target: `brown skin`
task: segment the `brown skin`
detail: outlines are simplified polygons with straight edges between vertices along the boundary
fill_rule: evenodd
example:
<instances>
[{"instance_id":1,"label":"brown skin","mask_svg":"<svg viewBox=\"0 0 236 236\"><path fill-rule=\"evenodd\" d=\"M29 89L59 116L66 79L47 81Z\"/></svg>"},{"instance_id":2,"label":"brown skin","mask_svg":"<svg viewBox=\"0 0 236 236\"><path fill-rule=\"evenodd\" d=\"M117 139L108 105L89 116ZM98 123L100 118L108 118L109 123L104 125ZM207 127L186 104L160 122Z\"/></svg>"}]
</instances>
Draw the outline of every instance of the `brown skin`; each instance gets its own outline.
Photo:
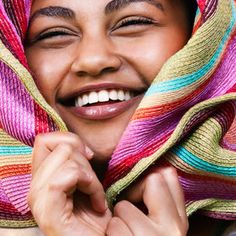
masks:
<instances>
[{"instance_id":1,"label":"brown skin","mask_svg":"<svg viewBox=\"0 0 236 236\"><path fill-rule=\"evenodd\" d=\"M41 8L52 6L59 6L72 9L75 14L75 19L63 19L58 17L38 16L30 23L28 34L29 44L26 48L26 55L37 85L46 100L60 115L67 125L70 131L77 134L94 152L96 160L106 161L110 157L130 119L138 105L141 98L126 111L111 119L103 120L90 120L80 118L67 107L58 102L89 85L98 85L104 83L118 84L123 87L145 91L149 86L167 59L185 45L189 37L189 27L186 14L182 5L179 1L161 0L164 11L146 2L135 2L120 10L112 12L108 15L104 14L104 8L110 0L98 1L90 0L80 1L43 0L45 1L34 1L31 15ZM66 29L68 34L35 41L34 39L44 31L48 30L61 30ZM125 20L141 18L151 20L150 24L144 24L128 25L123 27L119 26Z\"/></svg>"},{"instance_id":2,"label":"brown skin","mask_svg":"<svg viewBox=\"0 0 236 236\"><path fill-rule=\"evenodd\" d=\"M31 14L34 18L29 25L26 53L36 84L47 101L59 114L65 122L72 133L54 133L40 136L36 138L33 157L33 178L29 195L29 202L33 213L40 227L46 235L86 235L127 235L171 235L173 231L178 235L186 235L188 224L185 211L183 194L176 173L173 169L156 169L128 192L127 199L142 200L149 211L148 215L143 214L140 210L127 201L123 201L116 205L113 216L105 204L104 191L97 176L102 168L106 168L107 163L130 119L142 98L143 94L147 89L167 59L183 47L189 38L190 32L185 6L178 0L158 0L161 5L155 6L147 1L135 1L118 10L105 14L104 9L111 0L86 0L82 1L72 0L35 0L33 4ZM66 102L68 97L72 98L88 86L97 86L102 85L116 87L139 91L139 95L129 108L113 117L101 120L81 118ZM73 10L74 17L60 17L51 12L46 15L35 13L41 9L50 6L58 6ZM77 189L76 197L81 200L72 202L72 194ZM99 164L93 165L94 171L90 166L92 155L93 162ZM86 152L86 147L90 148L93 154ZM55 209L51 212L51 207L56 201ZM89 198L92 204L87 204Z\"/></svg>"}]
</instances>

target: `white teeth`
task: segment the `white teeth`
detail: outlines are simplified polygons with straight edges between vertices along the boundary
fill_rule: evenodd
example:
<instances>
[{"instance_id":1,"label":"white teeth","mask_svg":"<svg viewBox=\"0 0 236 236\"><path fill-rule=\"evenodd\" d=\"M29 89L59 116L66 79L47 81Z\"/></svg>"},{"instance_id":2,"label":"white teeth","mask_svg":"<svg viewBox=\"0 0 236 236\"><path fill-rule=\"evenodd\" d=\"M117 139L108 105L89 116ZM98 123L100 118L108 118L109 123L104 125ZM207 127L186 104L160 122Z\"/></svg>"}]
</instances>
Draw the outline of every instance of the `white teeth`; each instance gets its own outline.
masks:
<instances>
[{"instance_id":1,"label":"white teeth","mask_svg":"<svg viewBox=\"0 0 236 236\"><path fill-rule=\"evenodd\" d=\"M131 99L131 95L129 91L126 91L125 94L125 100L127 101Z\"/></svg>"},{"instance_id":2,"label":"white teeth","mask_svg":"<svg viewBox=\"0 0 236 236\"><path fill-rule=\"evenodd\" d=\"M87 105L89 102L88 94L87 96L86 94L82 96L83 105Z\"/></svg>"},{"instance_id":3,"label":"white teeth","mask_svg":"<svg viewBox=\"0 0 236 236\"><path fill-rule=\"evenodd\" d=\"M83 104L83 100L80 96L78 99L78 104L75 104L81 106L79 107L83 106L84 102Z\"/></svg>"},{"instance_id":4,"label":"white teeth","mask_svg":"<svg viewBox=\"0 0 236 236\"><path fill-rule=\"evenodd\" d=\"M99 102L105 102L109 101L109 95L108 91L104 90L100 91L98 93L98 98Z\"/></svg>"},{"instance_id":5,"label":"white teeth","mask_svg":"<svg viewBox=\"0 0 236 236\"><path fill-rule=\"evenodd\" d=\"M120 101L124 101L125 99L125 95L123 90L119 90L118 93L118 98Z\"/></svg>"},{"instance_id":6,"label":"white teeth","mask_svg":"<svg viewBox=\"0 0 236 236\"><path fill-rule=\"evenodd\" d=\"M98 101L98 93L96 92L90 92L88 98L89 96L89 104L97 103Z\"/></svg>"},{"instance_id":7,"label":"white teeth","mask_svg":"<svg viewBox=\"0 0 236 236\"><path fill-rule=\"evenodd\" d=\"M118 100L118 94L116 90L111 90L109 93L109 95L110 99L115 101Z\"/></svg>"},{"instance_id":8,"label":"white teeth","mask_svg":"<svg viewBox=\"0 0 236 236\"><path fill-rule=\"evenodd\" d=\"M133 93L129 91L119 90L111 89L113 90L102 90L98 92L93 91L78 97L76 100L76 106L82 107L88 104L92 104L100 102L108 102L109 100L116 101L126 101L130 100L133 96Z\"/></svg>"}]
</instances>

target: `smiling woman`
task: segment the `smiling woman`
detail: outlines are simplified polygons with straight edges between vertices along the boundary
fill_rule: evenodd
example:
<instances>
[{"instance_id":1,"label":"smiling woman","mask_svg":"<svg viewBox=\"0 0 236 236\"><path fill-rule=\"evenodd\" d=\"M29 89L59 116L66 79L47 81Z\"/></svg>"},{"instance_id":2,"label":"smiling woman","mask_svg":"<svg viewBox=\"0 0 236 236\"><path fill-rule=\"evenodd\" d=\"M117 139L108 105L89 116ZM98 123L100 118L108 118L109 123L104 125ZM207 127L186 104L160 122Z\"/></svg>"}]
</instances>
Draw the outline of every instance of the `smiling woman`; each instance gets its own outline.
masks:
<instances>
[{"instance_id":1,"label":"smiling woman","mask_svg":"<svg viewBox=\"0 0 236 236\"><path fill-rule=\"evenodd\" d=\"M231 220L236 218L235 155L235 56L235 4L226 0L218 1L198 1L199 7L195 1L173 0L88 0L81 1L34 0L30 7L30 1L19 1L16 6L14 1L0 1L1 32L0 37L0 91L2 95L0 102L0 123L3 128L0 133L0 171L0 224L4 227L25 227L35 225L26 201L26 195L32 213L40 229L45 236L98 235L188 235L188 217L200 208L206 216ZM197 221L190 219L190 235L213 235L217 221L204 219L205 227L200 227L203 223L197 214ZM33 146L32 161L30 148L21 143ZM17 186L17 191L12 192L12 188ZM40 232L31 230L31 234Z\"/></svg>"},{"instance_id":2,"label":"smiling woman","mask_svg":"<svg viewBox=\"0 0 236 236\"><path fill-rule=\"evenodd\" d=\"M77 3L77 1L65 2L35 1L32 8L26 47L26 54L30 68L34 76L36 84L47 101L60 115L67 125L69 130L79 135L82 139L94 152L97 160L106 161L110 157L131 117L153 79L167 59L185 45L191 32L188 27L187 14L182 3L177 5L165 0L162 4L155 1L119 1L101 1L97 2L91 1Z\"/></svg>"}]
</instances>

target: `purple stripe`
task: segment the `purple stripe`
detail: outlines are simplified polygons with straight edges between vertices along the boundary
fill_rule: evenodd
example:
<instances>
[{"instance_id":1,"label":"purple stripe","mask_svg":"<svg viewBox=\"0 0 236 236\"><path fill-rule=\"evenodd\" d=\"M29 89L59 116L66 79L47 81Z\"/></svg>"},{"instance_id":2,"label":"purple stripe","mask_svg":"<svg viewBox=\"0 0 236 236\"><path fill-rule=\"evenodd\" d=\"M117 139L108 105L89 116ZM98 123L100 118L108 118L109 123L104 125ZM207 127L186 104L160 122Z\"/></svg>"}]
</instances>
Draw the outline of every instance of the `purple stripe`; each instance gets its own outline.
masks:
<instances>
[{"instance_id":1,"label":"purple stripe","mask_svg":"<svg viewBox=\"0 0 236 236\"><path fill-rule=\"evenodd\" d=\"M207 92L210 93L210 98L213 97L219 96L225 94L228 90L234 86L236 82L235 79L231 79L236 77L236 68L235 64L236 58L235 59L236 51L236 35L235 33L234 38L232 38L222 59L212 78L212 80L211 84L208 88Z\"/></svg>"},{"instance_id":2,"label":"purple stripe","mask_svg":"<svg viewBox=\"0 0 236 236\"><path fill-rule=\"evenodd\" d=\"M16 209L23 214L25 214L30 211L27 202L27 192L28 194L31 178L31 174L26 174L24 175L19 175L11 177L6 178L2 180L2 185L5 191L11 202Z\"/></svg>"},{"instance_id":3,"label":"purple stripe","mask_svg":"<svg viewBox=\"0 0 236 236\"><path fill-rule=\"evenodd\" d=\"M198 180L196 179L192 180L182 177L180 177L180 181L185 193L185 194L186 201L193 201L211 198L214 196L214 198L224 199L229 200L236 200L236 186L235 184L231 184L223 183L219 181L212 181L204 179L205 180Z\"/></svg>"},{"instance_id":4,"label":"purple stripe","mask_svg":"<svg viewBox=\"0 0 236 236\"><path fill-rule=\"evenodd\" d=\"M10 203L9 199L3 189L1 181L2 183L2 180L0 179L0 201L7 203ZM1 209L1 205L0 207Z\"/></svg>"},{"instance_id":5,"label":"purple stripe","mask_svg":"<svg viewBox=\"0 0 236 236\"><path fill-rule=\"evenodd\" d=\"M28 213L23 215L17 212L4 212L6 211L2 212L0 210L0 220L15 220L19 222L21 221L32 220L32 214Z\"/></svg>"},{"instance_id":6,"label":"purple stripe","mask_svg":"<svg viewBox=\"0 0 236 236\"><path fill-rule=\"evenodd\" d=\"M4 16L4 19L0 19L4 22L8 24L9 24L9 29L12 34L11 35L11 39L8 38L7 40L11 40L11 42L4 45L7 46L9 48L11 48L11 53L13 53L12 50L13 44L15 49L16 50L18 50L22 52L23 54L24 50L23 45L20 36L17 32L15 27L13 23L10 21L8 16L3 5L2 1L0 1L0 10ZM14 54L18 54L16 53L18 52L14 51ZM2 27L1 23L0 26Z\"/></svg>"},{"instance_id":7,"label":"purple stripe","mask_svg":"<svg viewBox=\"0 0 236 236\"><path fill-rule=\"evenodd\" d=\"M165 137L165 132L169 132L170 130L174 130L175 127L184 113L191 107L195 105L198 102L204 101L204 100L225 94L235 83L235 81L231 79L236 77L236 68L234 64L235 62L234 58L236 54L236 36L231 42L225 55L223 60L214 74L210 79L210 83L209 83L204 91L190 100L179 108L170 112L151 119L150 118L140 121L132 121L125 132L110 162L110 168L113 168L118 162L119 164L122 157L122 162L126 160L130 153L136 154L140 152L144 149L150 145L150 139L152 144L159 138ZM134 140L132 137L135 137L135 142Z\"/></svg>"},{"instance_id":8,"label":"purple stripe","mask_svg":"<svg viewBox=\"0 0 236 236\"><path fill-rule=\"evenodd\" d=\"M216 9L217 8L218 0L210 0L206 1L207 6L206 4L203 15L204 22L205 22L212 16Z\"/></svg>"},{"instance_id":9,"label":"purple stripe","mask_svg":"<svg viewBox=\"0 0 236 236\"><path fill-rule=\"evenodd\" d=\"M3 126L6 131L14 137L19 140L31 146L33 140L35 136L35 130L34 123L35 125L34 108L34 103L31 97L26 90L19 79L8 66L1 62L0 63L0 94L3 94L0 98L0 122Z\"/></svg>"}]
</instances>

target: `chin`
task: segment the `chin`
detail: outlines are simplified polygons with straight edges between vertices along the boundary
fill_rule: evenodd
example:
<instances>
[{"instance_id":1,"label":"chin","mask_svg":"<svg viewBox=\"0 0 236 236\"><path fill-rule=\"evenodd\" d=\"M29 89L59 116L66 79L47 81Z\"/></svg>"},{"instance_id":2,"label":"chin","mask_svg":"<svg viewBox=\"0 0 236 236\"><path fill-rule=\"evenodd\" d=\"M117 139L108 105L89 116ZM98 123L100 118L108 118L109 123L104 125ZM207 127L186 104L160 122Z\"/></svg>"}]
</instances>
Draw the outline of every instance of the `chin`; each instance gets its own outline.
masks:
<instances>
[{"instance_id":1,"label":"chin","mask_svg":"<svg viewBox=\"0 0 236 236\"><path fill-rule=\"evenodd\" d=\"M103 146L103 147L96 148L95 146L95 148L91 146L91 147L94 152L94 159L97 161L104 162L108 162L110 160L113 153L115 149L116 145L112 146L106 147Z\"/></svg>"}]
</instances>

